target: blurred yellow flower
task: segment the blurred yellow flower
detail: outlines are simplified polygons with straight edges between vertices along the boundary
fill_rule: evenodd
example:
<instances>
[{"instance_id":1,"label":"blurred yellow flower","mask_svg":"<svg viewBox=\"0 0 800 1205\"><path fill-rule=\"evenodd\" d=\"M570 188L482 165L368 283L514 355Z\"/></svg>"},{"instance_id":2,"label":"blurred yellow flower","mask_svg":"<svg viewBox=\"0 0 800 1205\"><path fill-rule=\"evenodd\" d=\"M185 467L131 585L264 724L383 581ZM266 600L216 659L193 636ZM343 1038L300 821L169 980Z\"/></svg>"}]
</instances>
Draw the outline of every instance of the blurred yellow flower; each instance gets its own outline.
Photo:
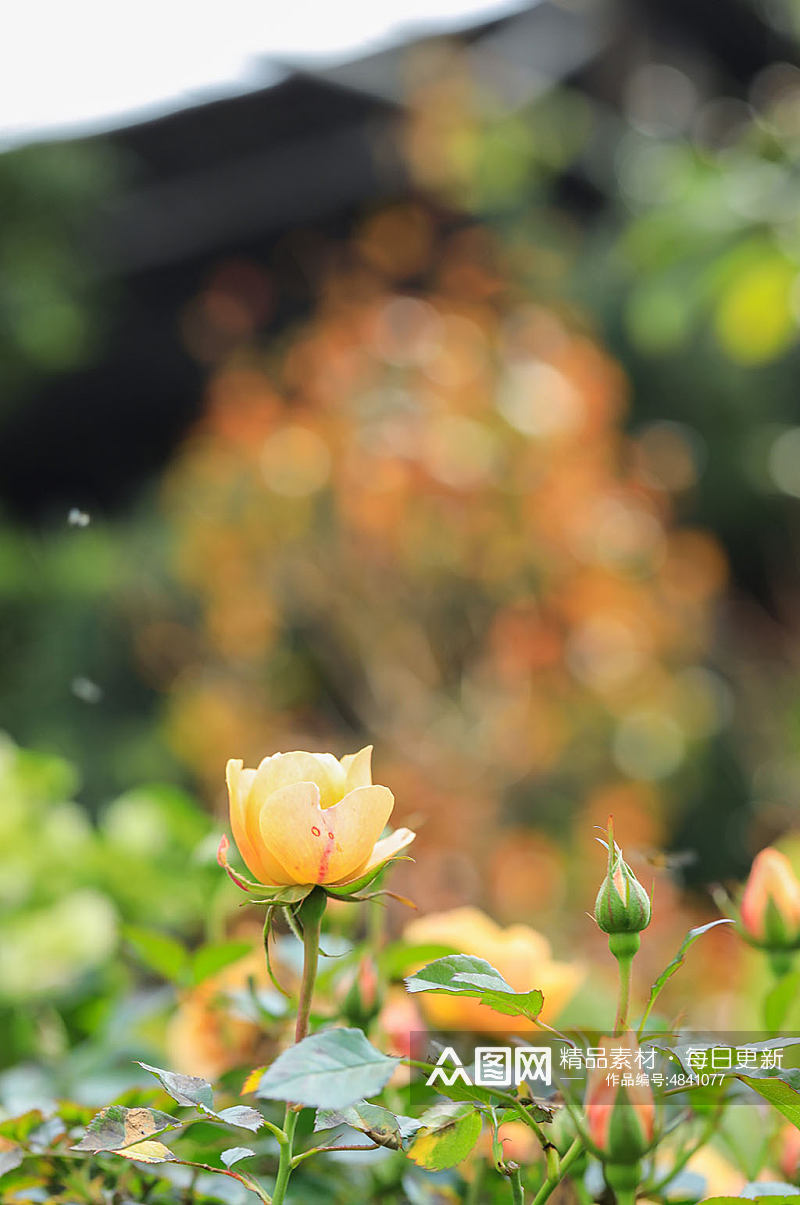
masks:
<instances>
[{"instance_id":1,"label":"blurred yellow flower","mask_svg":"<svg viewBox=\"0 0 800 1205\"><path fill-rule=\"evenodd\" d=\"M544 1002L541 1018L549 1022L555 1019L576 991L584 976L584 969L577 964L553 960L549 942L532 928L518 923L503 929L477 908L466 906L413 920L405 929L404 938L411 945L438 944L453 947L456 951L484 959L496 968L514 990L520 992L538 988L543 992ZM472 998L427 993L421 1003L430 1026L443 1029L465 1029L488 1034L504 1034L510 1029L523 1031L533 1028L534 1023L518 1016L511 1021Z\"/></svg>"},{"instance_id":2,"label":"blurred yellow flower","mask_svg":"<svg viewBox=\"0 0 800 1205\"><path fill-rule=\"evenodd\" d=\"M263 759L257 769L245 769L241 760L230 760L227 765L231 828L243 860L260 883L272 886L317 884L344 886L368 876L413 841L415 834L404 828L379 841L394 806L394 796L386 787L371 784L371 745L338 761L332 754L301 752L278 753Z\"/></svg>"},{"instance_id":3,"label":"blurred yellow flower","mask_svg":"<svg viewBox=\"0 0 800 1205\"><path fill-rule=\"evenodd\" d=\"M716 1148L707 1145L693 1155L687 1165L687 1170L703 1176L705 1182L703 1192L703 1197L720 1196L739 1196L747 1181L746 1177L722 1154ZM664 1172L670 1170L670 1164L665 1160L661 1165L657 1160L657 1167Z\"/></svg>"},{"instance_id":4,"label":"blurred yellow flower","mask_svg":"<svg viewBox=\"0 0 800 1205\"><path fill-rule=\"evenodd\" d=\"M517 1122L505 1122L498 1128L497 1135L502 1147L503 1159L506 1163L512 1162L521 1165L541 1160L543 1153L536 1137L528 1125L521 1121ZM489 1127L485 1127L473 1152L485 1159L492 1159L492 1132Z\"/></svg>"},{"instance_id":5,"label":"blurred yellow flower","mask_svg":"<svg viewBox=\"0 0 800 1205\"><path fill-rule=\"evenodd\" d=\"M264 1026L244 1017L231 1001L226 1002L226 994L246 991L249 979L263 989L269 986L263 948L259 948L194 988L181 993L176 1011L170 1020L166 1035L171 1064L180 1069L213 1080L232 1068L255 1062L265 1062L275 1053L277 1033L266 1034Z\"/></svg>"}]
</instances>

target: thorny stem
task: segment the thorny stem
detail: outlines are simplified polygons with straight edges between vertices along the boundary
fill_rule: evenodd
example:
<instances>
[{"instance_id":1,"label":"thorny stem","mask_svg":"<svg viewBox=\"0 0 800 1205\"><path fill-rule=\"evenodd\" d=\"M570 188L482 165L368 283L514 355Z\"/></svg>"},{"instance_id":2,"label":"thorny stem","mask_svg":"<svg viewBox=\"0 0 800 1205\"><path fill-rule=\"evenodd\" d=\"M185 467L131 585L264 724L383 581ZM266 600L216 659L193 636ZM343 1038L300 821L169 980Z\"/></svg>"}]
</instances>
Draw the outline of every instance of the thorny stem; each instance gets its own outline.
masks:
<instances>
[{"instance_id":1,"label":"thorny stem","mask_svg":"<svg viewBox=\"0 0 800 1205\"><path fill-rule=\"evenodd\" d=\"M619 1165L609 1163L604 1165L604 1175L607 1186L613 1191L616 1205L636 1205L637 1188L640 1182L640 1163Z\"/></svg>"},{"instance_id":2,"label":"thorny stem","mask_svg":"<svg viewBox=\"0 0 800 1205\"><path fill-rule=\"evenodd\" d=\"M302 926L304 947L304 965L299 997L295 1033L295 1042L300 1042L307 1035L310 1011L318 964L321 924L327 897L323 889L316 887L303 902L298 913Z\"/></svg>"},{"instance_id":3,"label":"thorny stem","mask_svg":"<svg viewBox=\"0 0 800 1205\"><path fill-rule=\"evenodd\" d=\"M344 1144L328 1146L322 1146L310 1148L293 1157L292 1162L292 1169L296 1168L297 1166L308 1158L320 1153L351 1151L370 1151L382 1149L381 1145L374 1142L368 1145L362 1143L356 1144Z\"/></svg>"},{"instance_id":4,"label":"thorny stem","mask_svg":"<svg viewBox=\"0 0 800 1205\"><path fill-rule=\"evenodd\" d=\"M535 1134L542 1148L545 1153L549 1144L549 1140L544 1132L533 1116L526 1112L525 1114L529 1125ZM524 1110L524 1106L520 1107Z\"/></svg>"},{"instance_id":5,"label":"thorny stem","mask_svg":"<svg viewBox=\"0 0 800 1205\"><path fill-rule=\"evenodd\" d=\"M616 1205L636 1205L636 1190L627 1188L618 1188L614 1190L615 1194Z\"/></svg>"},{"instance_id":6,"label":"thorny stem","mask_svg":"<svg viewBox=\"0 0 800 1205\"><path fill-rule=\"evenodd\" d=\"M524 1192L521 1177L521 1172L518 1167L510 1174L510 1182L512 1193L512 1201L513 1205L524 1205Z\"/></svg>"},{"instance_id":7,"label":"thorny stem","mask_svg":"<svg viewBox=\"0 0 800 1205\"><path fill-rule=\"evenodd\" d=\"M287 1103L284 1122L284 1139L280 1144L279 1166L275 1186L272 1197L272 1205L283 1205L288 1184L292 1169L293 1147L294 1134L298 1118L298 1112Z\"/></svg>"},{"instance_id":8,"label":"thorny stem","mask_svg":"<svg viewBox=\"0 0 800 1205\"><path fill-rule=\"evenodd\" d=\"M618 1036L625 1032L627 1025L627 1020L630 1001L630 989L632 965L632 959L619 959L619 991L617 1011L614 1026L614 1036Z\"/></svg>"},{"instance_id":9,"label":"thorny stem","mask_svg":"<svg viewBox=\"0 0 800 1205\"><path fill-rule=\"evenodd\" d=\"M302 927L304 950L304 964L299 996L295 1033L295 1042L300 1042L307 1035L311 1005L318 964L321 924L327 900L326 892L316 886L299 907L297 917ZM279 1139L280 1149L278 1172L272 1198L272 1205L283 1205L289 1180L294 1166L293 1142L299 1114L297 1107L287 1102L282 1135Z\"/></svg>"},{"instance_id":10,"label":"thorny stem","mask_svg":"<svg viewBox=\"0 0 800 1205\"><path fill-rule=\"evenodd\" d=\"M630 1004L630 996L631 976L633 960L640 946L640 938L638 933L625 933L609 935L609 949L618 962L619 984L617 1011L614 1026L614 1036L618 1037L625 1032L628 1026L628 1016Z\"/></svg>"},{"instance_id":11,"label":"thorny stem","mask_svg":"<svg viewBox=\"0 0 800 1205\"><path fill-rule=\"evenodd\" d=\"M531 1205L543 1205L557 1186L566 1175L572 1165L583 1152L583 1142L580 1136L576 1136L569 1148L560 1160L558 1177L547 1177L537 1192Z\"/></svg>"},{"instance_id":12,"label":"thorny stem","mask_svg":"<svg viewBox=\"0 0 800 1205\"><path fill-rule=\"evenodd\" d=\"M492 1087L492 1096L506 1107L514 1111L522 1122L534 1132L544 1151L548 1145L548 1139L535 1119L517 1096L494 1087ZM434 1066L426 1062L407 1057L402 1060L407 1066L430 1073L436 1070Z\"/></svg>"}]
</instances>

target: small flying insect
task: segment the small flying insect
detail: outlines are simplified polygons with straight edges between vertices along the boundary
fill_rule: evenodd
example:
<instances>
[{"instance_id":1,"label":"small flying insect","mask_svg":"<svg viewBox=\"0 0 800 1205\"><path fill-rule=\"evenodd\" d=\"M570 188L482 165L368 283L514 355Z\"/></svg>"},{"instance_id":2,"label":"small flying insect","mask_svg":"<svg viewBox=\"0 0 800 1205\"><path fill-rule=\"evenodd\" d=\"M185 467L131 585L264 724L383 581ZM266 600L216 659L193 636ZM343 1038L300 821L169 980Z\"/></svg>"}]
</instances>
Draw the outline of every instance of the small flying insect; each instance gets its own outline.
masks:
<instances>
[{"instance_id":1,"label":"small flying insect","mask_svg":"<svg viewBox=\"0 0 800 1205\"><path fill-rule=\"evenodd\" d=\"M664 870L674 875L696 864L698 860L697 850L687 849L671 851L656 849L637 849L631 851L632 858L644 861L652 867L658 870Z\"/></svg>"}]
</instances>

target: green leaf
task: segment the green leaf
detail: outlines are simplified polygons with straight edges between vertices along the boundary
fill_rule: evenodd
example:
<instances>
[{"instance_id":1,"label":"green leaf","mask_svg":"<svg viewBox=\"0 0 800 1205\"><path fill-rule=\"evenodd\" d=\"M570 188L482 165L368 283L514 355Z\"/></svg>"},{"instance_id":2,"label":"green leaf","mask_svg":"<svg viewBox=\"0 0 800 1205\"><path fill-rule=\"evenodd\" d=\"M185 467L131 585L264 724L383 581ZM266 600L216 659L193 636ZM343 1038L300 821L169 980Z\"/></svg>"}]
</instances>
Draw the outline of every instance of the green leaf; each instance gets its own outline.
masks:
<instances>
[{"instance_id":1,"label":"green leaf","mask_svg":"<svg viewBox=\"0 0 800 1205\"><path fill-rule=\"evenodd\" d=\"M736 1077L746 1084L767 1101L794 1125L800 1128L800 1092L785 1081L791 1076L800 1088L800 1071L795 1070L793 1077L791 1070L781 1072L781 1077L762 1077L750 1074L741 1074Z\"/></svg>"},{"instance_id":2,"label":"green leaf","mask_svg":"<svg viewBox=\"0 0 800 1205\"><path fill-rule=\"evenodd\" d=\"M676 955L652 985L649 998L639 1028L639 1034L641 1035L648 1017L656 1001L667 981L671 978L684 962L686 954L693 943L701 936L719 925L735 923L727 918L721 918L690 930L686 935Z\"/></svg>"},{"instance_id":3,"label":"green leaf","mask_svg":"<svg viewBox=\"0 0 800 1205\"><path fill-rule=\"evenodd\" d=\"M85 1136L71 1149L90 1152L109 1151L118 1152L125 1148L138 1144L160 1133L180 1127L182 1123L178 1118L154 1109L144 1108L126 1108L116 1104L102 1110L90 1121Z\"/></svg>"},{"instance_id":4,"label":"green leaf","mask_svg":"<svg viewBox=\"0 0 800 1205\"><path fill-rule=\"evenodd\" d=\"M141 1067L155 1076L169 1094L181 1105L198 1107L204 1111L213 1113L213 1093L211 1085L201 1078L168 1071L147 1064L143 1062L138 1062Z\"/></svg>"},{"instance_id":5,"label":"green leaf","mask_svg":"<svg viewBox=\"0 0 800 1205\"><path fill-rule=\"evenodd\" d=\"M791 1006L800 994L800 970L796 970L781 977L767 995L764 1002L764 1014L765 1026L770 1032L777 1033L782 1027Z\"/></svg>"},{"instance_id":6,"label":"green leaf","mask_svg":"<svg viewBox=\"0 0 800 1205\"><path fill-rule=\"evenodd\" d=\"M244 1158L252 1157L256 1154L252 1149L243 1147L235 1147L222 1151L220 1157L226 1168L229 1168Z\"/></svg>"},{"instance_id":7,"label":"green leaf","mask_svg":"<svg viewBox=\"0 0 800 1205\"><path fill-rule=\"evenodd\" d=\"M387 1109L364 1101L358 1101L352 1106L342 1109L317 1110L315 1130L329 1129L345 1124L358 1131L369 1135L377 1144L400 1150L406 1140L419 1129L420 1122L410 1117L397 1116Z\"/></svg>"},{"instance_id":8,"label":"green leaf","mask_svg":"<svg viewBox=\"0 0 800 1205\"><path fill-rule=\"evenodd\" d=\"M220 1120L232 1125L245 1128L254 1132L264 1125L264 1118L258 1110L248 1106L231 1106L215 1114Z\"/></svg>"},{"instance_id":9,"label":"green leaf","mask_svg":"<svg viewBox=\"0 0 800 1205\"><path fill-rule=\"evenodd\" d=\"M21 1115L0 1122L0 1137L7 1138L19 1143L25 1143L32 1132L44 1122L44 1114L40 1109L34 1108Z\"/></svg>"},{"instance_id":10,"label":"green leaf","mask_svg":"<svg viewBox=\"0 0 800 1205\"><path fill-rule=\"evenodd\" d=\"M476 998L497 1012L510 1016L521 1015L534 1020L542 1009L543 995L538 989L518 994L490 964L482 959L465 955L452 955L435 961L405 980L409 992L435 991Z\"/></svg>"},{"instance_id":11,"label":"green leaf","mask_svg":"<svg viewBox=\"0 0 800 1205\"><path fill-rule=\"evenodd\" d=\"M444 1170L455 1166L466 1158L478 1140L482 1127L482 1117L472 1106L460 1104L442 1103L427 1111L420 1120L420 1127L408 1151L409 1158L418 1165L432 1171Z\"/></svg>"},{"instance_id":12,"label":"green leaf","mask_svg":"<svg viewBox=\"0 0 800 1205\"><path fill-rule=\"evenodd\" d=\"M360 1029L336 1028L313 1034L280 1054L263 1075L256 1094L263 1098L297 1102L310 1107L334 1109L343 1108L380 1091L389 1080L399 1060L384 1055L369 1043Z\"/></svg>"},{"instance_id":13,"label":"green leaf","mask_svg":"<svg viewBox=\"0 0 800 1205\"><path fill-rule=\"evenodd\" d=\"M132 925L124 925L122 933L144 964L170 982L176 982L183 979L189 966L189 956L181 943L175 939L161 932Z\"/></svg>"},{"instance_id":14,"label":"green leaf","mask_svg":"<svg viewBox=\"0 0 800 1205\"><path fill-rule=\"evenodd\" d=\"M200 948L194 955L191 961L190 977L192 985L198 985L215 974L246 956L253 948L251 942L226 942L206 945Z\"/></svg>"}]
</instances>

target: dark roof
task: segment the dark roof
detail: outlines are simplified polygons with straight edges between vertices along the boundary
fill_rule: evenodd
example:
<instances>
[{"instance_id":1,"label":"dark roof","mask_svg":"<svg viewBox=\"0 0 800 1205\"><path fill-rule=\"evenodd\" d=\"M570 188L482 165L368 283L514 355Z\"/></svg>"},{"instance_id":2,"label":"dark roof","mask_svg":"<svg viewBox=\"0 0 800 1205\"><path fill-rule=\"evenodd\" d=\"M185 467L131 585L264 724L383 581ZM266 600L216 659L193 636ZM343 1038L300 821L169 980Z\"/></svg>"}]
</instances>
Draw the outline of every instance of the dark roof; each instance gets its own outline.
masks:
<instances>
[{"instance_id":1,"label":"dark roof","mask_svg":"<svg viewBox=\"0 0 800 1205\"><path fill-rule=\"evenodd\" d=\"M238 254L265 260L287 230L310 225L344 232L355 214L380 200L408 194L410 187L391 134L402 108L402 51L396 48L320 74L295 72L276 85L184 110L101 136L123 168L123 188L89 215L84 238L108 306L105 341L89 368L51 378L4 418L0 438L0 491L10 509L29 515L72 506L111 507L125 501L142 480L162 465L200 406L204 370L188 356L179 339L177 317L219 258ZM525 11L469 30L464 37L477 68L505 65L522 104L549 80L568 78L609 105L618 104L630 65L675 49L703 59L707 72L724 87L743 92L753 74L767 62L792 56L795 48L766 26L746 0L603 0L594 7L568 7L542 0Z\"/></svg>"}]
</instances>

